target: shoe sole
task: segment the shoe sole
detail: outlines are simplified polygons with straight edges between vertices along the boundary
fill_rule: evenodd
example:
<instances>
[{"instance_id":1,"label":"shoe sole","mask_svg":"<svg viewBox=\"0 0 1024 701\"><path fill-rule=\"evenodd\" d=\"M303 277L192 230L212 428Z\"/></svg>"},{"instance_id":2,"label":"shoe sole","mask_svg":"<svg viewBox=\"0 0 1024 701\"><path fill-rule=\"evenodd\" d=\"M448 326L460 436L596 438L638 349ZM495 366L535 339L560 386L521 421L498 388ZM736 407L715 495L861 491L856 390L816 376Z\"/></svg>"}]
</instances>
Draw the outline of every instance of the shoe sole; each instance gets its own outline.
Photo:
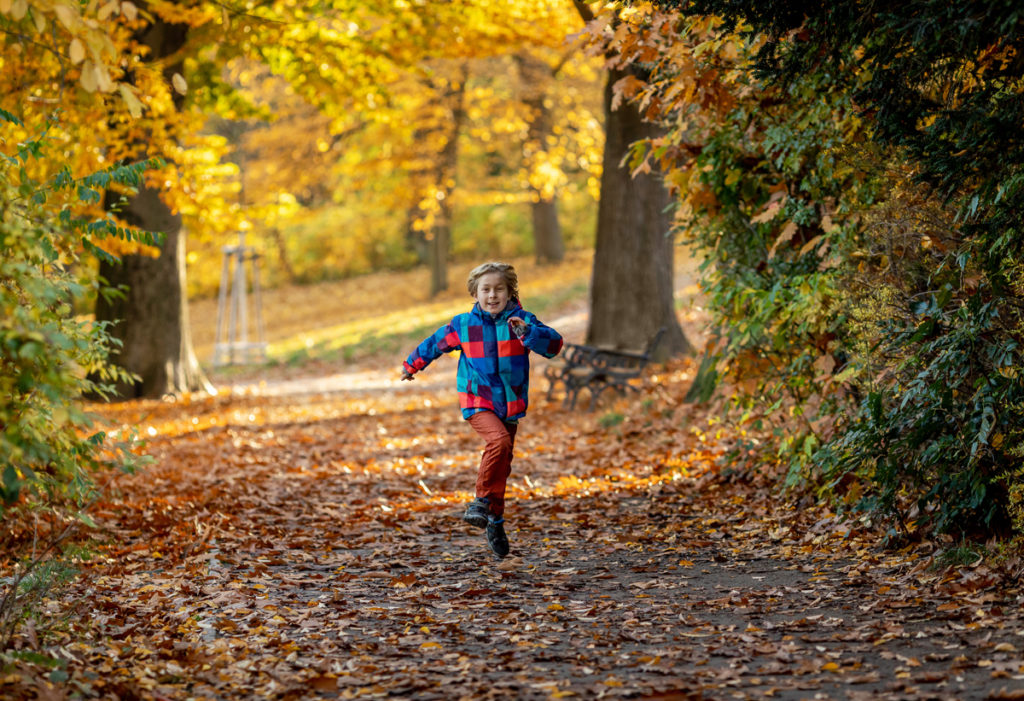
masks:
<instances>
[{"instance_id":1,"label":"shoe sole","mask_svg":"<svg viewBox=\"0 0 1024 701\"><path fill-rule=\"evenodd\" d=\"M463 520L467 523L478 528L486 528L488 521L487 516L468 515L464 515Z\"/></svg>"}]
</instances>

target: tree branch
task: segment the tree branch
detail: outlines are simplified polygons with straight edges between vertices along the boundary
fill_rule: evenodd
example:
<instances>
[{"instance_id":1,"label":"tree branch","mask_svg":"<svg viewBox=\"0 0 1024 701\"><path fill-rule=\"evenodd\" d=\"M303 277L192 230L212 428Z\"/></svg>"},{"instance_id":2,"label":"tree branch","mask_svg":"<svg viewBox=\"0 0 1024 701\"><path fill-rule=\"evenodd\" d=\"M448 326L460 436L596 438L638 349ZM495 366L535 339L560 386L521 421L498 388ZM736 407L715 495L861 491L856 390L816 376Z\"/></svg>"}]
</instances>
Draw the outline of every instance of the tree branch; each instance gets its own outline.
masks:
<instances>
[{"instance_id":1,"label":"tree branch","mask_svg":"<svg viewBox=\"0 0 1024 701\"><path fill-rule=\"evenodd\" d=\"M595 19L595 14L588 4L582 0L572 0L573 4L580 15L584 22L589 22Z\"/></svg>"}]
</instances>

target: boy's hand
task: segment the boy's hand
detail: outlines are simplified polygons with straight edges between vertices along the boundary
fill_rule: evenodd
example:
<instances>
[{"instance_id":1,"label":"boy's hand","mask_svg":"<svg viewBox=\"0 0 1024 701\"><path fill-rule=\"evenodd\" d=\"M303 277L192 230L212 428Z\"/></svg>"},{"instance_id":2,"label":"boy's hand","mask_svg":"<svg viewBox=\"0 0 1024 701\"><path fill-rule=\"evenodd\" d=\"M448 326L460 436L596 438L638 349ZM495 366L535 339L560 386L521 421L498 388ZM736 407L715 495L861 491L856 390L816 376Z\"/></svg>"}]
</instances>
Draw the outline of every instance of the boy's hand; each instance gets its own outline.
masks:
<instances>
[{"instance_id":1,"label":"boy's hand","mask_svg":"<svg viewBox=\"0 0 1024 701\"><path fill-rule=\"evenodd\" d=\"M414 375L411 374L404 370L403 369L401 380L404 381L410 381L414 379Z\"/></svg>"},{"instance_id":2,"label":"boy's hand","mask_svg":"<svg viewBox=\"0 0 1024 701\"><path fill-rule=\"evenodd\" d=\"M514 333L518 338L522 338L527 333L527 326L526 322L519 318L514 316L508 319L508 323Z\"/></svg>"}]
</instances>

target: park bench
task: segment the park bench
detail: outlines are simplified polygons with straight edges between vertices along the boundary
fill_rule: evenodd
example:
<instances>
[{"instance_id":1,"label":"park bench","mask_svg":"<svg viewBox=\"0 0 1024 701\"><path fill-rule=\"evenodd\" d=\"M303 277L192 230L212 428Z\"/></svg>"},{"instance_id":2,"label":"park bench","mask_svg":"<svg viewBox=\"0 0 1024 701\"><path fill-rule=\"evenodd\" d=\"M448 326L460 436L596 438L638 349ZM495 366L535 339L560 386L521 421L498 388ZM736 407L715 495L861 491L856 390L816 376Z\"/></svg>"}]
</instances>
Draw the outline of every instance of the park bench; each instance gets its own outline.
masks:
<instances>
[{"instance_id":1,"label":"park bench","mask_svg":"<svg viewBox=\"0 0 1024 701\"><path fill-rule=\"evenodd\" d=\"M628 391L639 391L639 387L629 381L640 377L651 359L653 352L667 329L661 328L654 335L643 350L633 351L605 347L566 343L559 361L546 368L544 374L549 382L547 397L551 398L556 388L563 385L565 392L564 404L571 409L575 408L581 390L587 389L590 394L588 410L592 410L601 394L609 388L624 396Z\"/></svg>"}]
</instances>

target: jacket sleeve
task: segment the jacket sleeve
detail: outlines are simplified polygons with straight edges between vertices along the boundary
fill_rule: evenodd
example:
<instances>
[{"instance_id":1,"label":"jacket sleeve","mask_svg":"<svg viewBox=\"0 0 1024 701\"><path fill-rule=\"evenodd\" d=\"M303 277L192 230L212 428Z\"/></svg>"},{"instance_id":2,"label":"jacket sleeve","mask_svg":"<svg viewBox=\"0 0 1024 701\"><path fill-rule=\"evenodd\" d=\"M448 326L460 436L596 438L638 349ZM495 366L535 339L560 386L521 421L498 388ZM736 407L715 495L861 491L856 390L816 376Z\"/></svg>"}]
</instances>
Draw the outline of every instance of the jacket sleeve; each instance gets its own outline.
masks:
<instances>
[{"instance_id":1,"label":"jacket sleeve","mask_svg":"<svg viewBox=\"0 0 1024 701\"><path fill-rule=\"evenodd\" d=\"M552 358L558 354L563 346L563 338L558 332L542 323L532 313L526 312L521 315L527 325L527 330L521 341L526 348L547 358Z\"/></svg>"},{"instance_id":2,"label":"jacket sleeve","mask_svg":"<svg viewBox=\"0 0 1024 701\"><path fill-rule=\"evenodd\" d=\"M431 362L444 353L450 352L461 348L461 341L453 321L441 327L430 336L423 340L410 354L403 364L405 371L412 375L428 366Z\"/></svg>"}]
</instances>

